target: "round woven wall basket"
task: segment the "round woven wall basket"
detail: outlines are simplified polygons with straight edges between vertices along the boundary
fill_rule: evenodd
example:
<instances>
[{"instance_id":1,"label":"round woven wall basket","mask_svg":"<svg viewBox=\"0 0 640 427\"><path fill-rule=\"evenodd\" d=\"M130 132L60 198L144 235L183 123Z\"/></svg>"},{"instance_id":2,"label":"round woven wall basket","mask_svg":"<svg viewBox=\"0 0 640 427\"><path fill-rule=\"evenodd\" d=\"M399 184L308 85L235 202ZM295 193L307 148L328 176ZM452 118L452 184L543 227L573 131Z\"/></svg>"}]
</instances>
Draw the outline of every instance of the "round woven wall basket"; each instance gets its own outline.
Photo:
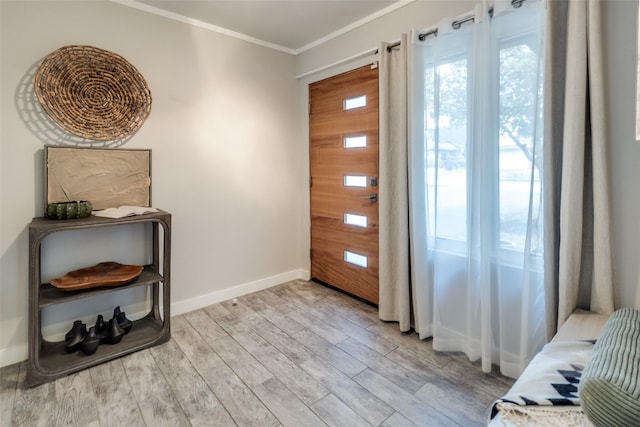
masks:
<instances>
[{"instance_id":1,"label":"round woven wall basket","mask_svg":"<svg viewBox=\"0 0 640 427\"><path fill-rule=\"evenodd\" d=\"M86 139L98 141L111 141L125 138L135 133L142 125L150 113L151 107L151 94L145 80L138 70L122 57L114 53L94 47L73 45L62 47L47 56L37 70L34 83L35 94L40 104L49 117L62 128L72 134Z\"/></svg>"}]
</instances>

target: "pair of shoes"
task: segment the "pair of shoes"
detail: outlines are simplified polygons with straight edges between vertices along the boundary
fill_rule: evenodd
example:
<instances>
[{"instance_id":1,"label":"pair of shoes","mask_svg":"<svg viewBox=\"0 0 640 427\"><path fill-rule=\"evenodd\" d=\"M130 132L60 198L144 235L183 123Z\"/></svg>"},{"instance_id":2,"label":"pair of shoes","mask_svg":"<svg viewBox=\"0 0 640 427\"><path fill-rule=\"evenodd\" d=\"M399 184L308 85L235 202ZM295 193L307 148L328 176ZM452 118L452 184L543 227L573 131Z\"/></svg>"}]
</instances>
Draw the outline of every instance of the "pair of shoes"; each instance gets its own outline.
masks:
<instances>
[{"instance_id":1,"label":"pair of shoes","mask_svg":"<svg viewBox=\"0 0 640 427\"><path fill-rule=\"evenodd\" d=\"M118 321L116 315L106 323L102 315L98 315L95 325L93 328L101 344L107 343L108 344L114 344L119 342L124 334L129 332L122 327L122 323ZM126 319L129 323L129 330L130 330L132 322Z\"/></svg>"},{"instance_id":2,"label":"pair of shoes","mask_svg":"<svg viewBox=\"0 0 640 427\"><path fill-rule=\"evenodd\" d=\"M98 315L97 323L94 327L100 339L100 343L115 344L119 343L124 335L128 334L132 328L133 324L121 310L119 305L114 309L113 316L109 321L108 324L104 322L102 315Z\"/></svg>"},{"instance_id":3,"label":"pair of shoes","mask_svg":"<svg viewBox=\"0 0 640 427\"><path fill-rule=\"evenodd\" d=\"M95 327L90 327L89 331L87 331L86 326L81 320L75 320L72 327L65 335L65 348L66 352L71 353L81 350L86 354L90 355L95 353L100 343L100 337L97 335Z\"/></svg>"},{"instance_id":4,"label":"pair of shoes","mask_svg":"<svg viewBox=\"0 0 640 427\"><path fill-rule=\"evenodd\" d=\"M87 355L91 355L95 353L100 344L116 344L120 342L123 336L131 330L133 324L120 309L119 305L114 311L114 314L107 324L102 315L98 315L95 325L86 330L86 325L79 320L74 321L72 329L65 334L65 348L67 352L72 353L81 349Z\"/></svg>"},{"instance_id":5,"label":"pair of shoes","mask_svg":"<svg viewBox=\"0 0 640 427\"><path fill-rule=\"evenodd\" d=\"M95 326L90 327L86 337L82 343L81 350L87 355L91 355L96 352L100 344L116 344L120 342L125 331L120 328L115 318L110 319L109 324L105 323L102 315L98 315Z\"/></svg>"}]
</instances>

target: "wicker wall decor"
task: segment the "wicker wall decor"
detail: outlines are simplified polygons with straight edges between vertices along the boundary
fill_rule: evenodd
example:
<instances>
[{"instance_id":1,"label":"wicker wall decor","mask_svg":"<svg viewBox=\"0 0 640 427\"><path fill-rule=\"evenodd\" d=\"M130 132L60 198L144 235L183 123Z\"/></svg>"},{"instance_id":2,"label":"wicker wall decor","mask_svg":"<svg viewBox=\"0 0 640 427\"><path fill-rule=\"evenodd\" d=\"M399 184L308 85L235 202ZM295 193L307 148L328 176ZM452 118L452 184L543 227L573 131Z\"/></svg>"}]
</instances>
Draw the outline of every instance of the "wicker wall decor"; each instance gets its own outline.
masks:
<instances>
[{"instance_id":1,"label":"wicker wall decor","mask_svg":"<svg viewBox=\"0 0 640 427\"><path fill-rule=\"evenodd\" d=\"M151 110L151 93L144 78L136 68L119 55L95 47L74 45L63 47L49 54L40 65L34 78L34 90L37 98L43 109L54 122L73 135L96 141L108 141L125 138L136 132L143 124Z\"/></svg>"}]
</instances>

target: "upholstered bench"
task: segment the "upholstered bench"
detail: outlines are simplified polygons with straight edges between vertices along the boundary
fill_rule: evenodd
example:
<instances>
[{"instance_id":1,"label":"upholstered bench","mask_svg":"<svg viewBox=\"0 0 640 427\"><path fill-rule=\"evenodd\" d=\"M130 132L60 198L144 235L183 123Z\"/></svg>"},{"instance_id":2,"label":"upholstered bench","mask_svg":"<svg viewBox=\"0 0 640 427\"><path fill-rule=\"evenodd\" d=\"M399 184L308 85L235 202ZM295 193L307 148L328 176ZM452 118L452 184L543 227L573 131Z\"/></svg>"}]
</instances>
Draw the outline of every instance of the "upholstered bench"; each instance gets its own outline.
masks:
<instances>
[{"instance_id":1,"label":"upholstered bench","mask_svg":"<svg viewBox=\"0 0 640 427\"><path fill-rule=\"evenodd\" d=\"M558 331L554 337L532 361L505 396L492 405L489 424L490 427L506 426L510 427L519 426L591 426L590 422L576 403L578 399L576 386L571 387L571 379L557 381L555 385L562 390L561 383L566 382L569 393L564 393L566 401L560 404L522 405L522 396L525 398L530 389L553 391L549 386L549 381L539 371L555 365L561 366L567 364L567 369L551 369L555 371L579 371L574 374L578 379L590 358L594 341L600 337L608 316L597 314L582 310L576 310ZM537 385L538 380L544 384ZM515 396L521 399L511 399ZM538 391L530 391L534 394Z\"/></svg>"}]
</instances>

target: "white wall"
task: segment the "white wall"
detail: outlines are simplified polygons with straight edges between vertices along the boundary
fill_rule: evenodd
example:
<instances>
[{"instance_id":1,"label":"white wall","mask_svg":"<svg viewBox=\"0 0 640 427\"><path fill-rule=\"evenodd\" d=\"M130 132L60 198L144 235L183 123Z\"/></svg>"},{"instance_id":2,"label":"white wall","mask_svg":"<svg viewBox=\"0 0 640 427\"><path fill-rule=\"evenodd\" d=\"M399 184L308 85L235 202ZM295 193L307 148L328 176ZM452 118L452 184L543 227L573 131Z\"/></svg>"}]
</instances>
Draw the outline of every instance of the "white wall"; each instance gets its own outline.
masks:
<instances>
[{"instance_id":1,"label":"white wall","mask_svg":"<svg viewBox=\"0 0 640 427\"><path fill-rule=\"evenodd\" d=\"M604 3L604 33L605 67L607 87L607 113L610 126L608 130L610 154L609 162L610 166L615 279L617 307L640 307L640 192L638 188L640 181L640 141L635 141L636 87L636 75L637 53L636 49L638 1L632 0L611 0Z\"/></svg>"},{"instance_id":2,"label":"white wall","mask_svg":"<svg viewBox=\"0 0 640 427\"><path fill-rule=\"evenodd\" d=\"M434 26L443 18L461 15L472 11L477 1L465 0L417 0L384 16L352 30L323 44L298 55L296 59L296 76L305 75L315 70L367 51L375 50L379 45L381 41L394 42L400 39L401 33L407 33L412 29L424 29Z\"/></svg>"},{"instance_id":3,"label":"white wall","mask_svg":"<svg viewBox=\"0 0 640 427\"><path fill-rule=\"evenodd\" d=\"M0 365L5 365L27 358L28 224L33 216L43 216L42 154L43 138L31 130L33 114L23 111L34 103L28 95L37 64L49 53L68 44L86 44L116 52L137 67L147 81L153 96L152 113L141 129L123 148L151 148L153 163L153 205L173 213L172 272L172 306L174 314L294 278L306 277L301 265L301 204L299 165L307 160L301 156L297 135L297 93L294 56L106 1L4 1L0 2L1 25L0 204ZM44 275L52 277L78 267L112 259L121 262L145 262L135 236L145 237L145 229L133 227L113 233L104 231L48 237L42 253L47 259ZM138 293L122 293L105 301L93 298L82 304L66 304L54 313L45 313L45 321L62 322L69 316L93 322L97 313L109 314L117 303L135 312ZM57 335L69 324L59 322Z\"/></svg>"}]
</instances>

